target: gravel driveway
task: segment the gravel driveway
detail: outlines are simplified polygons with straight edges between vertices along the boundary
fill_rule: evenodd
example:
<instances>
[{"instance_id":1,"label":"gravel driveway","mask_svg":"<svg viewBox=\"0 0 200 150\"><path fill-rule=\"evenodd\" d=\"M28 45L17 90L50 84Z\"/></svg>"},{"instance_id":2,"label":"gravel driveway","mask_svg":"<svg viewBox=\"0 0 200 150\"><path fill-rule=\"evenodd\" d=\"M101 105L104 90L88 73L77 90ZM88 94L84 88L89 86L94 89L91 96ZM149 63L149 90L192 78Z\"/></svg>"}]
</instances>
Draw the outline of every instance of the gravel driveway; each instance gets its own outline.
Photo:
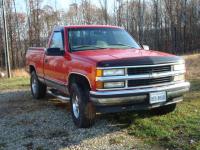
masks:
<instances>
[{"instance_id":1,"label":"gravel driveway","mask_svg":"<svg viewBox=\"0 0 200 150\"><path fill-rule=\"evenodd\" d=\"M31 95L29 90L18 90L14 91L0 91L0 149L19 150L23 149L26 150L36 149L37 150L50 149L54 150L55 149L111 149L149 149L150 147L132 136L130 136L126 133L126 129L123 129L119 127L118 123L109 119L109 115L101 115L97 117L96 124L92 128L86 129L79 129L74 126L70 113L69 109L68 104L61 104L55 99L49 96L44 100L37 101L32 99Z\"/></svg>"}]
</instances>

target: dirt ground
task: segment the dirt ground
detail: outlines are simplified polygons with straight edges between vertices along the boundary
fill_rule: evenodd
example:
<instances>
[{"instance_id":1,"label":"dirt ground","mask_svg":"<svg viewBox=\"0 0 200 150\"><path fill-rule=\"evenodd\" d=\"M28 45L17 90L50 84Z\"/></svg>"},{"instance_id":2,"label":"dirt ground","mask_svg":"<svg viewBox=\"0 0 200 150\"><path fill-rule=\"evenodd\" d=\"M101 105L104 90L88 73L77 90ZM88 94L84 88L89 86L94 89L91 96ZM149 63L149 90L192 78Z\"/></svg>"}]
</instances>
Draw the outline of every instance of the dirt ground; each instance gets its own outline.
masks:
<instances>
[{"instance_id":1,"label":"dirt ground","mask_svg":"<svg viewBox=\"0 0 200 150\"><path fill-rule=\"evenodd\" d=\"M24 90L20 90L2 91L0 93L0 138L0 149L16 150L30 150L34 149L38 150L49 149L90 149L120 149L161 149L156 147L153 148L134 137L127 134L125 129L121 128L117 121L110 121L113 119L108 119L112 116L106 115L98 115L96 123L92 128L86 129L79 129L74 126L70 113L70 109L67 104L62 104L57 100L49 96L45 99L40 101L32 99L29 89Z\"/></svg>"}]
</instances>

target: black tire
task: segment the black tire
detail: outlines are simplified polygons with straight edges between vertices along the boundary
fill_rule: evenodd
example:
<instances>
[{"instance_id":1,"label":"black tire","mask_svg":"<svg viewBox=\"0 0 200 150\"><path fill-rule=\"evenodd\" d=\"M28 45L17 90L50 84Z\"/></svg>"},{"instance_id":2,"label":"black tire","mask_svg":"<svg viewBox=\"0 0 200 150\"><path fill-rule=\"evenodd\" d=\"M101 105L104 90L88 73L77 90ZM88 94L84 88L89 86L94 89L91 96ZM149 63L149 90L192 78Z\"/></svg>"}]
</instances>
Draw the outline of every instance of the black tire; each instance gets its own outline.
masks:
<instances>
[{"instance_id":1,"label":"black tire","mask_svg":"<svg viewBox=\"0 0 200 150\"><path fill-rule=\"evenodd\" d=\"M31 86L31 90L32 96L36 99L40 99L45 97L46 93L47 86L38 80L38 78L35 71L34 70L31 74L31 78L30 80Z\"/></svg>"},{"instance_id":2,"label":"black tire","mask_svg":"<svg viewBox=\"0 0 200 150\"><path fill-rule=\"evenodd\" d=\"M82 128L87 128L91 127L94 123L95 122L95 118L96 114L95 109L91 102L89 102L89 89L88 89L85 87L78 86L76 83L72 83L72 84L70 87L70 96L71 112L74 123L77 127ZM76 112L78 107L78 116ZM76 102L79 105L75 105Z\"/></svg>"},{"instance_id":3,"label":"black tire","mask_svg":"<svg viewBox=\"0 0 200 150\"><path fill-rule=\"evenodd\" d=\"M173 112L176 108L176 104L170 104L172 105L160 106L162 107L152 109L153 114L159 115L163 115Z\"/></svg>"}]
</instances>

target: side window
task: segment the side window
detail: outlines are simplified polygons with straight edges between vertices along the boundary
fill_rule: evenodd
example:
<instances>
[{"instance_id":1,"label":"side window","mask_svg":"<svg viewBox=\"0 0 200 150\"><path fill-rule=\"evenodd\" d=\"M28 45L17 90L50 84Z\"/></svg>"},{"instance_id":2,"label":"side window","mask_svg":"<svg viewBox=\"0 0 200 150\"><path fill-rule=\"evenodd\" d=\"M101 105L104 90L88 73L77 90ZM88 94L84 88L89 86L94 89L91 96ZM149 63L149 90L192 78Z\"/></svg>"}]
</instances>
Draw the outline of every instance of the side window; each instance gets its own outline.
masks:
<instances>
[{"instance_id":1,"label":"side window","mask_svg":"<svg viewBox=\"0 0 200 150\"><path fill-rule=\"evenodd\" d=\"M53 36L51 40L50 48L61 48L59 49L64 50L63 40L62 33L60 32L54 32Z\"/></svg>"}]
</instances>

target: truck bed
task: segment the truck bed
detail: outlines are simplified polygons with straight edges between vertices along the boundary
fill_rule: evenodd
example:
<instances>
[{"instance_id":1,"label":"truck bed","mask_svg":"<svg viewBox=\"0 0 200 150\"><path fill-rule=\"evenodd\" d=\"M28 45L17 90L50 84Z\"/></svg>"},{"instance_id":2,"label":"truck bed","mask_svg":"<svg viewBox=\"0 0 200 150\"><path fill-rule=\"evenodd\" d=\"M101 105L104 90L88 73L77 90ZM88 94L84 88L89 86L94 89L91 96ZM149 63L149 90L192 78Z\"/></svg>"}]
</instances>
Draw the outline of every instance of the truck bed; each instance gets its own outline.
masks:
<instances>
[{"instance_id":1,"label":"truck bed","mask_svg":"<svg viewBox=\"0 0 200 150\"><path fill-rule=\"evenodd\" d=\"M37 75L43 78L44 76L44 69L43 71L44 62L45 48L43 47L30 47L27 52L26 55L26 66L32 66L30 65L35 66L37 73ZM29 73L30 69L29 67L26 67L26 69Z\"/></svg>"}]
</instances>

